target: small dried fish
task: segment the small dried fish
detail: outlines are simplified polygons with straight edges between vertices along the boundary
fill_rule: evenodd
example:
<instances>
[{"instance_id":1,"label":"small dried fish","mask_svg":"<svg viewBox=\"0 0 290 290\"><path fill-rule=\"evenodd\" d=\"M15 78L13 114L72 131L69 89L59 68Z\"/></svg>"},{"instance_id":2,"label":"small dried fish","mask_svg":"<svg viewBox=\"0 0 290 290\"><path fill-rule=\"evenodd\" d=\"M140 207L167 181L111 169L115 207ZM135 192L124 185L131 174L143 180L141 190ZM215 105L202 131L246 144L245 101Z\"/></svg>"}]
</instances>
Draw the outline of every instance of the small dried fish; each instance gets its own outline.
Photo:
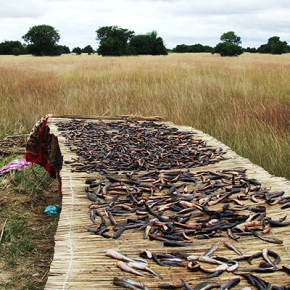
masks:
<instances>
[{"instance_id":1,"label":"small dried fish","mask_svg":"<svg viewBox=\"0 0 290 290\"><path fill-rule=\"evenodd\" d=\"M215 282L208 281L206 282L202 282L197 285L194 290L209 290L211 289L220 287L222 284L223 283Z\"/></svg>"},{"instance_id":2,"label":"small dried fish","mask_svg":"<svg viewBox=\"0 0 290 290\"><path fill-rule=\"evenodd\" d=\"M243 256L243 254L232 244L228 242L224 242L224 245L230 249L236 252L239 256Z\"/></svg>"},{"instance_id":3,"label":"small dried fish","mask_svg":"<svg viewBox=\"0 0 290 290\"><path fill-rule=\"evenodd\" d=\"M137 271L131 267L129 266L125 263L121 261L118 261L117 263L117 267L118 267L124 271L134 274L145 277L151 277L153 276L149 276L142 273L138 271Z\"/></svg>"},{"instance_id":4,"label":"small dried fish","mask_svg":"<svg viewBox=\"0 0 290 290\"><path fill-rule=\"evenodd\" d=\"M106 251L106 255L116 259L121 260L128 262L141 262L147 264L147 261L143 259L139 258L132 258L122 254L114 250L107 249L109 250Z\"/></svg>"},{"instance_id":5,"label":"small dried fish","mask_svg":"<svg viewBox=\"0 0 290 290\"><path fill-rule=\"evenodd\" d=\"M184 282L185 281L181 280L182 282L183 283L179 285L165 284L161 284L157 287L159 288L164 289L177 289L183 287L184 287Z\"/></svg>"},{"instance_id":6,"label":"small dried fish","mask_svg":"<svg viewBox=\"0 0 290 290\"><path fill-rule=\"evenodd\" d=\"M160 279L163 280L163 277L155 271L148 267L146 264L138 262L130 262L129 261L128 266L139 270L143 270L147 271L156 276Z\"/></svg>"},{"instance_id":7,"label":"small dried fish","mask_svg":"<svg viewBox=\"0 0 290 290\"><path fill-rule=\"evenodd\" d=\"M131 285L138 288L131 288L132 289L141 289L139 288L146 290L150 290L147 286L140 282L136 281L133 280L126 277L114 277L114 284L117 285L122 286L128 288L130 288L130 286Z\"/></svg>"}]
</instances>

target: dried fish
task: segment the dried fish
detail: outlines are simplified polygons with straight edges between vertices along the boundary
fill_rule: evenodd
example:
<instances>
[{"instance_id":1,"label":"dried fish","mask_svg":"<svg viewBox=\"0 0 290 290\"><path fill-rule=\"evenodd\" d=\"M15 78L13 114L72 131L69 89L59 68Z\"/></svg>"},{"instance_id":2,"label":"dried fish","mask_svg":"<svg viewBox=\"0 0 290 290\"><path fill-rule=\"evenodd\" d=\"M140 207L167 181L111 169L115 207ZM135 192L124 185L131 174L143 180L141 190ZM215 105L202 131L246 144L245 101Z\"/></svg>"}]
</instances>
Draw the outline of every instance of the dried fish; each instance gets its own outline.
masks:
<instances>
[{"instance_id":1,"label":"dried fish","mask_svg":"<svg viewBox=\"0 0 290 290\"><path fill-rule=\"evenodd\" d=\"M236 252L239 256L244 256L242 254L235 246L228 242L224 242L224 245L228 247L230 249Z\"/></svg>"},{"instance_id":2,"label":"dried fish","mask_svg":"<svg viewBox=\"0 0 290 290\"><path fill-rule=\"evenodd\" d=\"M106 255L116 259L121 260L128 262L135 262L137 261L147 264L147 261L143 259L137 258L132 258L122 254L114 250L107 249L109 250L106 251Z\"/></svg>"},{"instance_id":3,"label":"dried fish","mask_svg":"<svg viewBox=\"0 0 290 290\"><path fill-rule=\"evenodd\" d=\"M136 288L130 288L133 289L139 289L150 290L147 286L140 282L136 281L133 280L126 277L114 277L114 282L112 282L116 285L121 286L128 288L132 287L132 286Z\"/></svg>"},{"instance_id":4,"label":"dried fish","mask_svg":"<svg viewBox=\"0 0 290 290\"><path fill-rule=\"evenodd\" d=\"M117 267L118 267L124 271L134 274L145 277L152 277L147 275L146 275L138 271L137 271L131 267L130 267L125 263L121 261L118 261L117 263Z\"/></svg>"},{"instance_id":5,"label":"dried fish","mask_svg":"<svg viewBox=\"0 0 290 290\"><path fill-rule=\"evenodd\" d=\"M113 238L115 239L119 238L124 231L125 231L128 221L126 220L124 224L114 233Z\"/></svg>"},{"instance_id":6,"label":"dried fish","mask_svg":"<svg viewBox=\"0 0 290 290\"><path fill-rule=\"evenodd\" d=\"M182 279L182 284L178 285L166 284L161 284L157 287L159 288L164 289L177 289L183 287L184 287L184 282Z\"/></svg>"},{"instance_id":7,"label":"dried fish","mask_svg":"<svg viewBox=\"0 0 290 290\"><path fill-rule=\"evenodd\" d=\"M163 277L155 271L147 266L146 264L138 262L130 262L129 261L128 266L136 269L143 270L147 271L156 276L160 279L163 280Z\"/></svg>"},{"instance_id":8,"label":"dried fish","mask_svg":"<svg viewBox=\"0 0 290 290\"><path fill-rule=\"evenodd\" d=\"M235 278L226 283L222 284L219 288L219 290L224 290L228 289L228 290L233 287L237 285L240 281L240 278Z\"/></svg>"},{"instance_id":9,"label":"dried fish","mask_svg":"<svg viewBox=\"0 0 290 290\"><path fill-rule=\"evenodd\" d=\"M209 290L211 289L220 287L223 284L218 282L212 282L208 281L206 282L202 282L197 285L194 290Z\"/></svg>"}]
</instances>

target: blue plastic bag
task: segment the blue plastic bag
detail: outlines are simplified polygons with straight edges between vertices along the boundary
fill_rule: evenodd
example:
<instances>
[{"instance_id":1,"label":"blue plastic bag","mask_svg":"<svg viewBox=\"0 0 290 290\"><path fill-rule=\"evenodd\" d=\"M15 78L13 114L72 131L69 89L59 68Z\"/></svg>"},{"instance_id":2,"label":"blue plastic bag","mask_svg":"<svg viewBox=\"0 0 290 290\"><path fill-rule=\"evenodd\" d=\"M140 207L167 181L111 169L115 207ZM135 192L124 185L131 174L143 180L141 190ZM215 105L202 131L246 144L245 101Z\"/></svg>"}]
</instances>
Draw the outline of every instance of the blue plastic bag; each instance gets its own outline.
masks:
<instances>
[{"instance_id":1,"label":"blue plastic bag","mask_svg":"<svg viewBox=\"0 0 290 290\"><path fill-rule=\"evenodd\" d=\"M54 206L50 205L48 206L47 206L44 212L46 214L57 214L60 210L60 206L58 205Z\"/></svg>"}]
</instances>

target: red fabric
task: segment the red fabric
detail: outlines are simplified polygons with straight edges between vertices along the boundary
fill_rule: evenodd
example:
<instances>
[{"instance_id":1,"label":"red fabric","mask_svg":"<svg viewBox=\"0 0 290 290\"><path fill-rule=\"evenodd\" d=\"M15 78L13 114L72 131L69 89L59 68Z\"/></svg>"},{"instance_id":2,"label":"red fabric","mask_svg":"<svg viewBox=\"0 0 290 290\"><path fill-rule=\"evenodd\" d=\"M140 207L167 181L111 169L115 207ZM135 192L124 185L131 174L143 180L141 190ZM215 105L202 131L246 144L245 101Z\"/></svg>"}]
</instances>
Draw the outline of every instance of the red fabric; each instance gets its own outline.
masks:
<instances>
[{"instance_id":1,"label":"red fabric","mask_svg":"<svg viewBox=\"0 0 290 290\"><path fill-rule=\"evenodd\" d=\"M55 179L56 178L56 174L52 166L50 165L48 160L42 156L39 155L39 156L29 153L25 153L25 157L26 161L36 163L40 165L45 168L48 173L49 173L51 177Z\"/></svg>"},{"instance_id":2,"label":"red fabric","mask_svg":"<svg viewBox=\"0 0 290 290\"><path fill-rule=\"evenodd\" d=\"M36 163L40 165L45 168L52 178L56 178L56 173L54 169L50 163L50 152L51 148L50 145L52 137L49 131L49 127L47 126L47 122L49 118L56 116L50 114L45 116L35 124L28 139L26 148L25 157L27 161Z\"/></svg>"},{"instance_id":3,"label":"red fabric","mask_svg":"<svg viewBox=\"0 0 290 290\"><path fill-rule=\"evenodd\" d=\"M62 193L61 186L62 185L58 184L58 191L60 196L62 196Z\"/></svg>"}]
</instances>

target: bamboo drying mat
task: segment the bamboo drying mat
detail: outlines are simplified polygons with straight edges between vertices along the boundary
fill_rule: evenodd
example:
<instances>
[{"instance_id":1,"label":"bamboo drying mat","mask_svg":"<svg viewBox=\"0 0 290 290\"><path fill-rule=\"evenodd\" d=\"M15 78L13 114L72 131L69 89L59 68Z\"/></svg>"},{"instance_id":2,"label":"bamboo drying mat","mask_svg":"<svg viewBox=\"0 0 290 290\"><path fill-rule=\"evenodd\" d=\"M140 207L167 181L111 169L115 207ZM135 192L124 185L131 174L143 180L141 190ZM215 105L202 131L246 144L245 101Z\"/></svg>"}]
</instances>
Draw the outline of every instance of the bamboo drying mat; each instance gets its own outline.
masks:
<instances>
[{"instance_id":1,"label":"bamboo drying mat","mask_svg":"<svg viewBox=\"0 0 290 290\"><path fill-rule=\"evenodd\" d=\"M206 240L196 240L197 246L181 248L172 248L164 247L162 242L143 239L143 233L132 230L125 232L118 240L106 239L100 236L90 234L86 229L90 224L88 207L89 203L84 190L86 178L91 177L101 178L97 172L90 174L79 172L71 172L71 166L65 163L61 172L63 197L62 206L58 227L55 237L55 252L45 289L121 289L113 284L113 277L118 276L125 276L142 282L152 289L157 289L160 283L180 284L180 278L186 280L193 288L202 281L198 278L208 275L201 272L189 272L186 268L172 267L160 267L156 263L149 261L149 266L165 277L162 282L157 278L145 278L123 272L115 266L117 261L105 255L106 249L113 249L119 251L123 254L138 258L140 251L146 249L155 253L169 253L173 250L178 250L192 254L204 254L217 240L229 241L245 254L252 254L265 248L271 249L279 254L281 258L281 264L286 265L290 264L289 246L290 242L288 236L290 232L290 226L272 228L270 236L284 240L283 244L270 244L252 236L240 238L239 243L224 237ZM271 188L271 192L285 190L285 196L290 196L290 182L286 179L272 176L262 168L239 156L228 147L212 137L191 127L177 126L170 122L163 122L168 126L177 128L182 131L189 131L197 133L193 137L202 139L215 148L223 147L227 152L225 156L227 160L190 170L191 172L211 170L236 169L247 169L247 177L256 179L261 182L263 187ZM51 133L58 136L59 143L64 160L70 160L75 155L64 145L65 141L57 129L57 122L68 122L72 120L63 116L62 118L50 118L48 124ZM271 283L280 286L290 284L290 277L282 271L269 274L254 274ZM277 219L284 215L288 215L287 221L290 216L290 209L280 210L280 206L268 206L264 203L267 208L267 216ZM237 277L231 273L224 273L220 276L209 280L223 283ZM221 245L216 253L230 257L237 255ZM100 117L106 122L121 120L121 117ZM240 289L249 285L244 278L234 289ZM88 118L79 115L78 118L92 122L94 118Z\"/></svg>"}]
</instances>

